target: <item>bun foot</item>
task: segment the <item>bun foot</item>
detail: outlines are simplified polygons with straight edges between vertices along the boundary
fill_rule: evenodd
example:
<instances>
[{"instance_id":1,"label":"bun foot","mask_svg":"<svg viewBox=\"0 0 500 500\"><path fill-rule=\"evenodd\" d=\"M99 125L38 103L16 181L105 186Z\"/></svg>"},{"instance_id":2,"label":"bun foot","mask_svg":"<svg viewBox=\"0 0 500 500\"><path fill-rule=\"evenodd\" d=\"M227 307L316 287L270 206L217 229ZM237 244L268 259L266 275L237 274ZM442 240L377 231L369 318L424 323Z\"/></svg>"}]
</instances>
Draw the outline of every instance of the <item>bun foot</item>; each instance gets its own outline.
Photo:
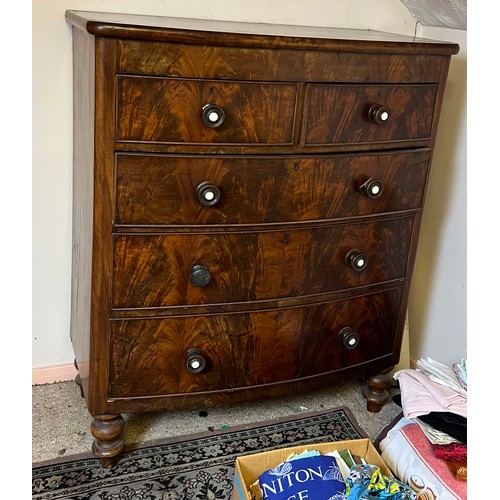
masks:
<instances>
[{"instance_id":1,"label":"bun foot","mask_svg":"<svg viewBox=\"0 0 500 500\"><path fill-rule=\"evenodd\" d=\"M367 410L374 413L378 413L386 402L389 400L389 394L387 389L391 386L393 379L390 373L394 367L391 367L383 371L366 379L366 384L363 388L362 393L367 402Z\"/></svg>"},{"instance_id":2,"label":"bun foot","mask_svg":"<svg viewBox=\"0 0 500 500\"><path fill-rule=\"evenodd\" d=\"M96 415L91 425L91 431L95 439L92 445L92 450L95 456L100 457L102 467L108 469L114 467L119 459L118 455L124 450L125 444L122 435L124 427L124 421L121 415Z\"/></svg>"}]
</instances>

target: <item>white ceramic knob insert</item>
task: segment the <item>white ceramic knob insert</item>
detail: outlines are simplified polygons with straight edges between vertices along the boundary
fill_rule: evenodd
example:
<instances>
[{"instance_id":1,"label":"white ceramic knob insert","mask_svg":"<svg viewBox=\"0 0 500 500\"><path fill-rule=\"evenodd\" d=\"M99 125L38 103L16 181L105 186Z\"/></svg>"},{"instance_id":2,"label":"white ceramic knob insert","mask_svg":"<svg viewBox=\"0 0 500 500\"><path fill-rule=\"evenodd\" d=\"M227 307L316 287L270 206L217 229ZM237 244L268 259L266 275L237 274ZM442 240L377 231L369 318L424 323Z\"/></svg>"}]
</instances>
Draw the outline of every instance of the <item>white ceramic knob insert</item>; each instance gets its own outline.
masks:
<instances>
[{"instance_id":1,"label":"white ceramic knob insert","mask_svg":"<svg viewBox=\"0 0 500 500\"><path fill-rule=\"evenodd\" d=\"M213 111L208 114L208 118L211 122L216 123L219 118L219 114L214 111Z\"/></svg>"}]
</instances>

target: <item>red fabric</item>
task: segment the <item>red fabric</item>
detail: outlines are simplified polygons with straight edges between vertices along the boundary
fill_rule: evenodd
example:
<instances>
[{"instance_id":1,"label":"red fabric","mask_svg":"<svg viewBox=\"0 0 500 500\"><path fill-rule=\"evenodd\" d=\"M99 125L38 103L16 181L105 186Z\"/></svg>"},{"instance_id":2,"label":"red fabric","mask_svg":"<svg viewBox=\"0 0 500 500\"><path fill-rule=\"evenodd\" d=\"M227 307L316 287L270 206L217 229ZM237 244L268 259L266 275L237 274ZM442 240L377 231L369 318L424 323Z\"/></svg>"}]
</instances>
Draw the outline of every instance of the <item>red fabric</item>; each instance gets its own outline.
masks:
<instances>
[{"instance_id":1,"label":"red fabric","mask_svg":"<svg viewBox=\"0 0 500 500\"><path fill-rule=\"evenodd\" d=\"M401 432L421 462L441 485L445 489L457 498L465 500L467 497L467 481L459 480L448 466L449 462L439 459L435 456L432 444L423 432L418 424L413 423L402 427Z\"/></svg>"},{"instance_id":2,"label":"red fabric","mask_svg":"<svg viewBox=\"0 0 500 500\"><path fill-rule=\"evenodd\" d=\"M436 457L441 459L448 460L454 462L458 462L463 463L467 462L467 445L462 443L454 442L447 444L442 445L436 444L432 444L433 449Z\"/></svg>"}]
</instances>

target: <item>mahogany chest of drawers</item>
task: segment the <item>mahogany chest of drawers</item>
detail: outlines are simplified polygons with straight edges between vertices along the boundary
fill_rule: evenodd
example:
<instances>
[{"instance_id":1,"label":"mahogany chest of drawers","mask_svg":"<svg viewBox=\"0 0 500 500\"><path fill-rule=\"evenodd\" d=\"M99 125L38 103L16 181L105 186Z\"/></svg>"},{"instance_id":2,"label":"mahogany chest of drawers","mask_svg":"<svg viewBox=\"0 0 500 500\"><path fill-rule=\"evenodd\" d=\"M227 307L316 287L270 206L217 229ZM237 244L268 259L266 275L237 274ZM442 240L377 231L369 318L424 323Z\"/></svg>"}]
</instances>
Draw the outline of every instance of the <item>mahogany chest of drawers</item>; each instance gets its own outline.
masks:
<instances>
[{"instance_id":1,"label":"mahogany chest of drawers","mask_svg":"<svg viewBox=\"0 0 500 500\"><path fill-rule=\"evenodd\" d=\"M368 381L364 393L370 411L378 411L387 399L388 373L398 361L421 217L439 114L451 55L457 53L458 45L370 31L229 23L68 11L65 15L73 30L74 82L74 225L71 335L82 391L93 419L94 452L108 468L124 448L122 413L203 407L296 393L360 375Z\"/></svg>"}]
</instances>

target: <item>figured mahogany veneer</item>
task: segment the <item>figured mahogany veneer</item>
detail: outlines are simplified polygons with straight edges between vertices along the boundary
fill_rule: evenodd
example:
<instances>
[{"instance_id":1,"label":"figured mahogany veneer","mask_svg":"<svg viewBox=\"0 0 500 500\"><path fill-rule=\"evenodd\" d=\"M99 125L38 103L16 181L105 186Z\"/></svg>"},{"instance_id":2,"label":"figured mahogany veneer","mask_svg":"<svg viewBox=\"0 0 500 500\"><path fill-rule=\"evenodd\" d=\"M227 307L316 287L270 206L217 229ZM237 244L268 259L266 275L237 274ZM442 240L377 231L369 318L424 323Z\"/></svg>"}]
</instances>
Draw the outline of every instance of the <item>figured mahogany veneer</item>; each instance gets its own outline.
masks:
<instances>
[{"instance_id":1,"label":"figured mahogany veneer","mask_svg":"<svg viewBox=\"0 0 500 500\"><path fill-rule=\"evenodd\" d=\"M120 398L187 394L211 391L235 390L309 377L362 364L376 358L386 356L392 349L402 288L396 288L385 292L302 307L272 309L258 312L171 317L164 319L113 321L111 335L111 355L110 398ZM198 347L209 365L201 372L193 374L184 368L189 347ZM348 350L342 346L339 332L347 324L360 335L359 348ZM279 352L270 363L269 352ZM169 404L175 409L175 401Z\"/></svg>"},{"instance_id":2,"label":"figured mahogany veneer","mask_svg":"<svg viewBox=\"0 0 500 500\"><path fill-rule=\"evenodd\" d=\"M195 226L301 222L359 217L418 209L422 207L424 190L431 151L427 149L417 149L410 152L404 151L357 155L338 155L297 157L257 156L200 156L118 154L116 158L116 199L115 224L122 226ZM208 210L198 201L197 188L203 181L208 181L220 190L220 200ZM368 197L362 187L370 179L376 179L382 183L384 196L374 199Z\"/></svg>"},{"instance_id":3,"label":"figured mahogany veneer","mask_svg":"<svg viewBox=\"0 0 500 500\"><path fill-rule=\"evenodd\" d=\"M369 31L237 23L70 11L65 14L73 32L74 70L74 223L71 334L82 392L92 417L93 450L106 468L114 465L124 447L122 413L223 405L307 391L351 377L363 377L368 381L363 391L369 411L379 411L386 400L391 368L398 362L428 175L450 58L459 48L455 44Z\"/></svg>"},{"instance_id":4,"label":"figured mahogany veneer","mask_svg":"<svg viewBox=\"0 0 500 500\"><path fill-rule=\"evenodd\" d=\"M295 296L313 295L396 280L404 281L406 273L406 261L414 220L412 216L370 222L345 224L288 230L235 233L137 234L119 234L114 237L113 294L112 306L117 308L172 307L177 306L280 299ZM210 284L200 287L190 284L190 272L194 265L205 265L211 274ZM348 253L355 248L365 254L368 264L362 272L346 263Z\"/></svg>"},{"instance_id":5,"label":"figured mahogany veneer","mask_svg":"<svg viewBox=\"0 0 500 500\"><path fill-rule=\"evenodd\" d=\"M298 84L247 82L222 82L215 80L188 80L177 78L134 77L120 76L117 83L117 140L127 142L139 141L173 143L244 143L291 144L293 137L294 116L298 89ZM226 118L223 127L211 128L204 126L200 111L207 102L224 108Z\"/></svg>"}]
</instances>

